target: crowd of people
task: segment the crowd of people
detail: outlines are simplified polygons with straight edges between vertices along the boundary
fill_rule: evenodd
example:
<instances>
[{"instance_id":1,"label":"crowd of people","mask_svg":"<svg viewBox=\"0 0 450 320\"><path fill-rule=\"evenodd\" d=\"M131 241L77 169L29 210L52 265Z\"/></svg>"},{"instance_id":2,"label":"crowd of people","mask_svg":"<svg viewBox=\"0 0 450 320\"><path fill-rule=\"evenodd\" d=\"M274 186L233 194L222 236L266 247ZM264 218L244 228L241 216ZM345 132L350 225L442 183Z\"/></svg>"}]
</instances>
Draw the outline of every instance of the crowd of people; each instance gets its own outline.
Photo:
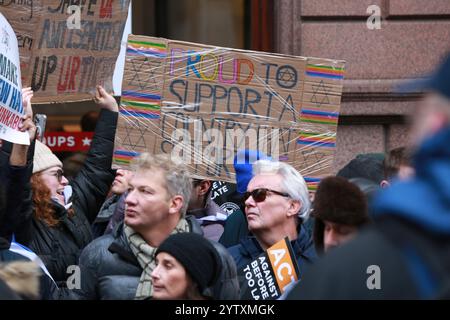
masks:
<instances>
[{"instance_id":1,"label":"crowd of people","mask_svg":"<svg viewBox=\"0 0 450 320\"><path fill-rule=\"evenodd\" d=\"M112 169L113 148L119 108L114 97L98 85L95 100L100 108L92 144L79 171L68 181L61 161L47 146L36 140L31 101L33 94L30 88L23 89L23 102L26 112L19 130L29 132L30 146L2 142L0 158L0 299L199 299L227 300L242 298L243 277L239 271L281 240L288 238L294 259L300 271L298 281L289 285L281 299L357 299L450 298L450 147L450 56L426 83L424 88L428 90L421 104L413 115L410 146L391 150L386 156L360 155L335 175L322 179L315 194L310 194L303 176L289 164L276 161L256 150L241 150L237 156L245 162L235 162L237 191L229 198L240 208L230 215L211 199L212 180L192 179L186 166L167 155L142 153L134 161L131 169Z\"/></svg>"}]
</instances>

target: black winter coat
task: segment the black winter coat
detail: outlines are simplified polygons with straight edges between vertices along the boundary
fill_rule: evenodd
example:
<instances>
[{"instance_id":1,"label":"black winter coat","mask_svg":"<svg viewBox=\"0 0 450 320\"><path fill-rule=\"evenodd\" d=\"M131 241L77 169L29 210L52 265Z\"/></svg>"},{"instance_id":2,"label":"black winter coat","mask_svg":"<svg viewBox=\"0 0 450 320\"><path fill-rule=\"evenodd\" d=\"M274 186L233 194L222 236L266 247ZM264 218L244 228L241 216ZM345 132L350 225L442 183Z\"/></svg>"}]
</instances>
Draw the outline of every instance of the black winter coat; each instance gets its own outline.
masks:
<instances>
[{"instance_id":1,"label":"black winter coat","mask_svg":"<svg viewBox=\"0 0 450 320\"><path fill-rule=\"evenodd\" d=\"M74 292L76 297L80 299L95 300L100 299L133 300L138 286L140 277L143 271L129 245L123 230L123 222L115 228L112 234L109 234L96 239L84 249L80 257L79 265L81 270L81 289ZM236 267L232 258L223 246L218 243L213 243L222 260L223 269L217 284L207 292L216 299L237 299L239 296L239 284L237 278ZM202 230L195 217L185 217L189 223L191 232L201 234Z\"/></svg>"},{"instance_id":2,"label":"black winter coat","mask_svg":"<svg viewBox=\"0 0 450 320\"><path fill-rule=\"evenodd\" d=\"M13 234L19 225L31 217L31 197L29 197L30 186L29 181L32 171L32 159L30 156L26 165L22 167L18 166L11 166L9 163L10 154L12 149L12 144L8 142L4 141L0 153L0 182L1 186L0 191L0 197L4 197L1 202L0 215L0 237L11 241ZM34 154L34 142L30 145L29 154Z\"/></svg>"},{"instance_id":3,"label":"black winter coat","mask_svg":"<svg viewBox=\"0 0 450 320\"><path fill-rule=\"evenodd\" d=\"M142 270L128 243L121 224L110 234L97 238L84 249L80 257L79 265L81 270L81 289L73 291L78 299L94 300L102 299L107 300L133 300L138 286Z\"/></svg>"},{"instance_id":4,"label":"black winter coat","mask_svg":"<svg viewBox=\"0 0 450 320\"><path fill-rule=\"evenodd\" d=\"M60 222L56 227L50 227L43 222L36 219L26 212L22 213L29 218L16 229L16 241L26 245L40 257L59 286L63 288L69 275L67 268L72 265L77 265L79 256L83 248L93 240L91 225L105 199L115 174L111 169L115 132L118 114L102 108L100 114L95 133L87 158L80 172L70 184L73 189L72 203L75 214L70 218L67 210L59 204L54 203L55 213ZM30 193L28 198L32 197Z\"/></svg>"},{"instance_id":5,"label":"black winter coat","mask_svg":"<svg viewBox=\"0 0 450 320\"><path fill-rule=\"evenodd\" d=\"M338 248L333 249L315 264L309 266L302 279L290 292L286 298L290 300L342 300L367 300L378 299L382 300L405 299L427 299L448 298L450 293L449 258L445 265L443 257L448 256L449 238L432 236L420 227L404 220L389 217L376 222L362 230L354 239ZM414 249L415 242L412 238L423 239L427 241L419 240L444 272L437 272L433 268L433 263L425 256L419 255ZM442 291L438 294L433 293L433 280L439 285L446 286L446 291ZM432 248L441 250L441 261ZM424 297L424 293L431 294Z\"/></svg>"},{"instance_id":6,"label":"black winter coat","mask_svg":"<svg viewBox=\"0 0 450 320\"><path fill-rule=\"evenodd\" d=\"M10 246L10 240L15 229L20 221L19 217L23 207L27 205L23 200L26 188L29 188L29 181L27 180L32 170L31 161L28 161L27 166L19 167L9 165L9 151L2 151L1 156L1 160L0 180L2 184L2 191L6 193L0 196L5 196L3 206L0 210L0 262L5 263L22 260L27 261L28 259L16 253L9 250ZM40 298L45 300L50 299L57 299L60 295L58 288L46 274L40 275ZM34 154L34 142L30 148ZM8 145L5 150L10 149L11 145Z\"/></svg>"}]
</instances>

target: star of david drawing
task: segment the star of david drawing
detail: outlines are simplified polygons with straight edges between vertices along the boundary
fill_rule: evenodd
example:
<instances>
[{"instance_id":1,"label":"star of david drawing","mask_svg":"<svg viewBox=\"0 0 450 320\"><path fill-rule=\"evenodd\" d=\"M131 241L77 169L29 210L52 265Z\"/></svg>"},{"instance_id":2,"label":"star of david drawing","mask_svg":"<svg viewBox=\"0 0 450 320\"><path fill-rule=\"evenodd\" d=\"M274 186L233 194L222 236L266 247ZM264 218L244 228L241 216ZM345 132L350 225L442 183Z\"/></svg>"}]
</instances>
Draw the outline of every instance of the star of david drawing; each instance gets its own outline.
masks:
<instances>
[{"instance_id":1,"label":"star of david drawing","mask_svg":"<svg viewBox=\"0 0 450 320\"><path fill-rule=\"evenodd\" d=\"M324 153L320 152L315 152L317 153L314 153L315 160L315 164L314 166L317 170L321 170L326 168L327 166L327 161L326 156Z\"/></svg>"},{"instance_id":2,"label":"star of david drawing","mask_svg":"<svg viewBox=\"0 0 450 320\"><path fill-rule=\"evenodd\" d=\"M132 67L132 71L134 74L133 78L129 81L128 86L138 86L142 90L148 89L153 90L158 90L158 86L156 80L155 72L156 68L160 67L160 63L153 61L151 61L146 56L144 60L131 60Z\"/></svg>"},{"instance_id":3,"label":"star of david drawing","mask_svg":"<svg viewBox=\"0 0 450 320\"><path fill-rule=\"evenodd\" d=\"M147 131L147 127L144 127L140 125L137 128L139 132L140 135L136 143L136 145L137 147L146 149L147 148L146 143L144 137ZM142 144L139 143L143 142L142 143Z\"/></svg>"},{"instance_id":4,"label":"star of david drawing","mask_svg":"<svg viewBox=\"0 0 450 320\"><path fill-rule=\"evenodd\" d=\"M331 90L331 86L328 86L324 84L323 80L322 79L318 85L312 85L313 93L312 97L310 102L316 104L320 106L324 104L330 104L328 94Z\"/></svg>"},{"instance_id":5,"label":"star of david drawing","mask_svg":"<svg viewBox=\"0 0 450 320\"><path fill-rule=\"evenodd\" d=\"M138 132L139 130L139 136L134 143L131 140L131 134L135 132L136 132L136 129L132 128L128 126L125 126L126 135L123 140L122 145L130 147L134 150L137 148L142 148L146 149L146 145L144 137L147 131L147 127L137 126L137 130Z\"/></svg>"},{"instance_id":6,"label":"star of david drawing","mask_svg":"<svg viewBox=\"0 0 450 320\"><path fill-rule=\"evenodd\" d=\"M324 163L325 158L326 160L326 156L324 153L311 150L301 150L300 152L303 159L303 164L307 167L311 169L318 170L320 170L326 167L326 163Z\"/></svg>"},{"instance_id":7,"label":"star of david drawing","mask_svg":"<svg viewBox=\"0 0 450 320\"><path fill-rule=\"evenodd\" d=\"M277 83L282 87L287 89L291 88L295 86L297 82L297 73L295 69L289 66L283 66L278 69L278 70L276 78Z\"/></svg>"},{"instance_id":8,"label":"star of david drawing","mask_svg":"<svg viewBox=\"0 0 450 320\"><path fill-rule=\"evenodd\" d=\"M128 146L133 147L133 144L131 142L130 134L132 131L132 129L127 126L125 126L126 135L125 136L122 142L123 147L124 146Z\"/></svg>"}]
</instances>

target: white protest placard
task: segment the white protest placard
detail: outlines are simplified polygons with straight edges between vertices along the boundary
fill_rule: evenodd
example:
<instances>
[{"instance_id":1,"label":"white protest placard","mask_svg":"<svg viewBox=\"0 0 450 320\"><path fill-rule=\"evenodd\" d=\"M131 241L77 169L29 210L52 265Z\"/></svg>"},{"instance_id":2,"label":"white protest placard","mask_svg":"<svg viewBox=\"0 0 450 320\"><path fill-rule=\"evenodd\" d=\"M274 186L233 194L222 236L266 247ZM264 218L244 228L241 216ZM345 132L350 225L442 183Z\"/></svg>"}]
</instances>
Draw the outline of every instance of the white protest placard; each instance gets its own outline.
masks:
<instances>
[{"instance_id":1,"label":"white protest placard","mask_svg":"<svg viewBox=\"0 0 450 320\"><path fill-rule=\"evenodd\" d=\"M29 144L29 137L28 132L19 132L18 127L24 114L24 109L22 104L20 64L18 44L14 31L4 16L0 12L0 139L19 144Z\"/></svg>"}]
</instances>

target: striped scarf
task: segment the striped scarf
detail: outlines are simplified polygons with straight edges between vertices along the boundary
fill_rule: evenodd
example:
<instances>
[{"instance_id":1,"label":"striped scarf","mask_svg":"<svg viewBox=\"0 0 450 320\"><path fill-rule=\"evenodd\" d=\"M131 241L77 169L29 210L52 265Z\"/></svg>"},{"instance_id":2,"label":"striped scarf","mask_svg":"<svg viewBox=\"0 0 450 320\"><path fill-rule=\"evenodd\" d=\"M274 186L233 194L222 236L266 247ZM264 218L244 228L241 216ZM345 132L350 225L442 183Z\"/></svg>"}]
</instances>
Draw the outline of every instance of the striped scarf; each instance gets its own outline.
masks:
<instances>
[{"instance_id":1,"label":"striped scarf","mask_svg":"<svg viewBox=\"0 0 450 320\"><path fill-rule=\"evenodd\" d=\"M153 286L151 276L152 271L156 268L155 255L157 248L152 247L145 242L143 238L130 227L124 224L124 231L129 244L141 267L142 267L143 271L141 275L135 296L135 300L141 300L152 296L153 290ZM174 234L184 232L189 232L190 230L188 222L182 217L171 234Z\"/></svg>"}]
</instances>

